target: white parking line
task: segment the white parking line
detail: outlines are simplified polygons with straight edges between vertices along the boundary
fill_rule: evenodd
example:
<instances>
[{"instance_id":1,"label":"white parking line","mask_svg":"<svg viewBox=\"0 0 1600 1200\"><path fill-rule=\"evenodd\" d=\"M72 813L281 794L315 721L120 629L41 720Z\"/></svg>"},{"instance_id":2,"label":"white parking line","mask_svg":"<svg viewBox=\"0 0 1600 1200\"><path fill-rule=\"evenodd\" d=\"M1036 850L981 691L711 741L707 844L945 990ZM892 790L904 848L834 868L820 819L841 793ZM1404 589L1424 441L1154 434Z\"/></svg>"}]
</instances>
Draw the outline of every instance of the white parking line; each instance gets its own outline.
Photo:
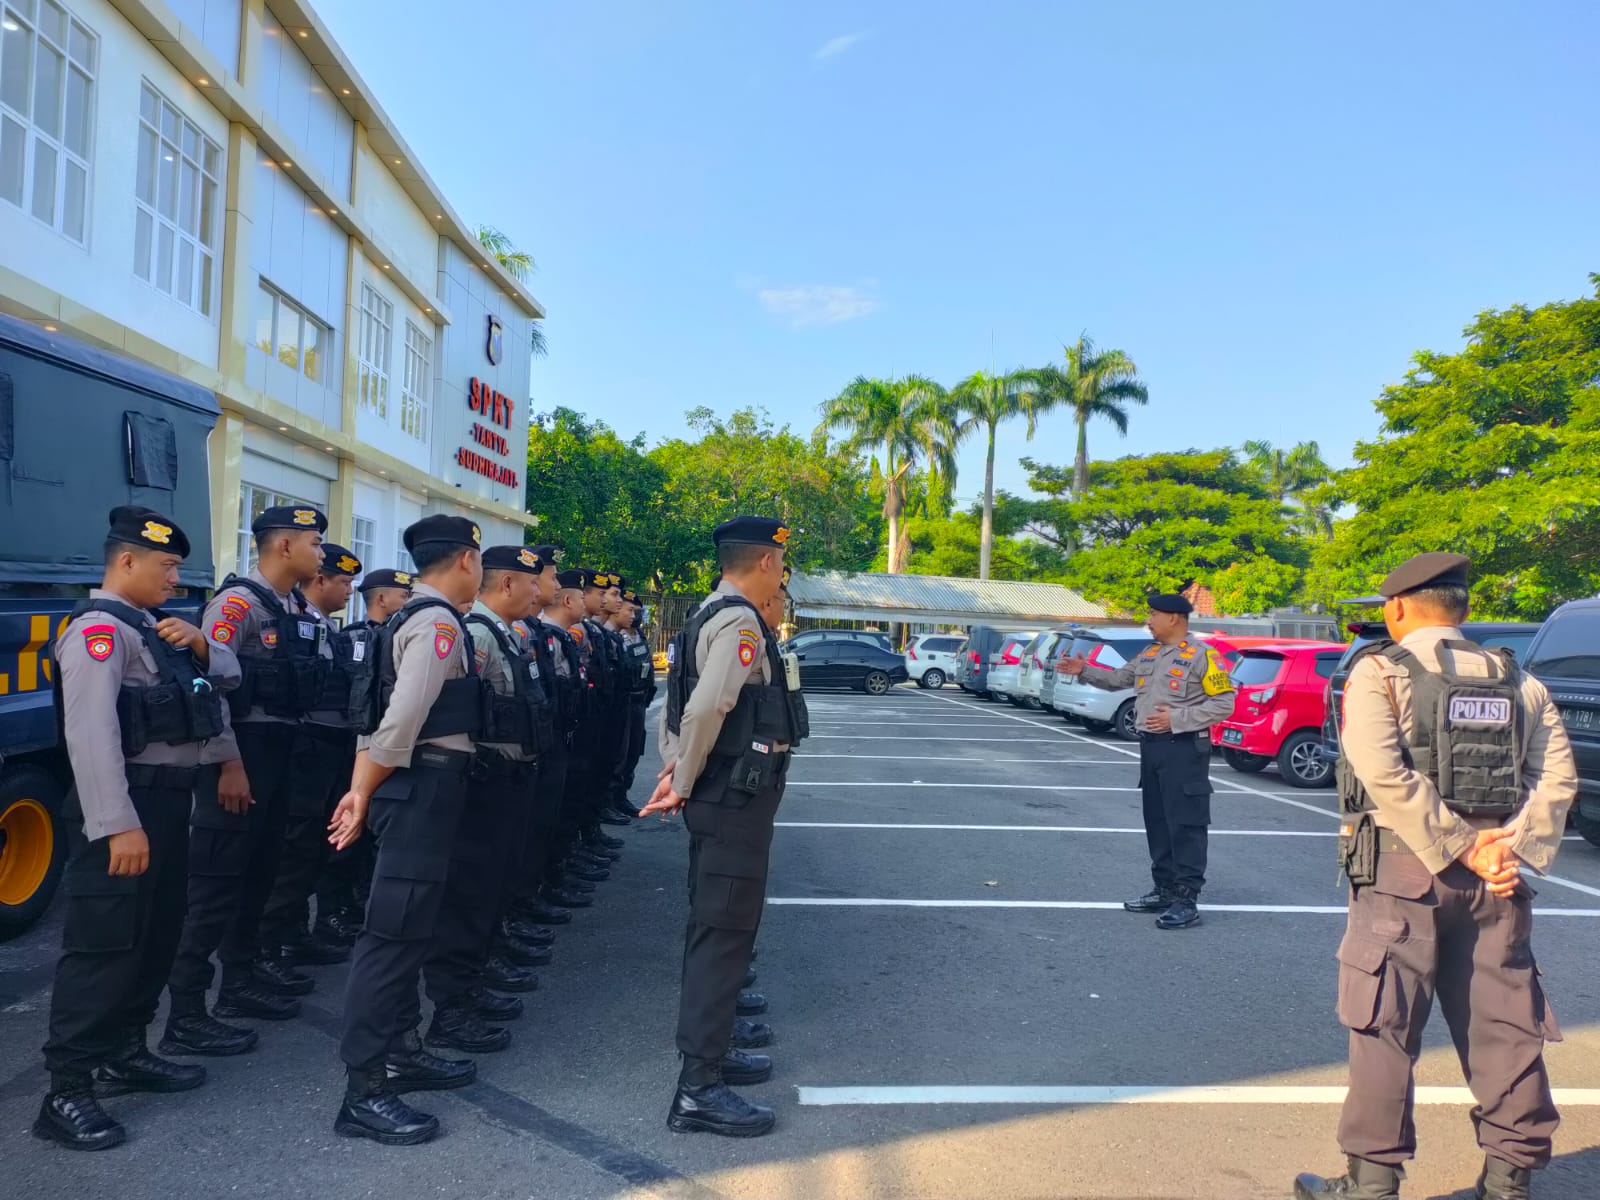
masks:
<instances>
[{"instance_id":1,"label":"white parking line","mask_svg":"<svg viewBox=\"0 0 1600 1200\"><path fill-rule=\"evenodd\" d=\"M993 745L1000 739L985 737L963 737L890 735L813 734L806 741L821 740L875 740L925 742L980 742ZM1015 745L1021 743L1039 743L1058 744L1051 739L1041 738L1021 738L1008 736L1003 739L1005 745Z\"/></svg>"},{"instance_id":2,"label":"white parking line","mask_svg":"<svg viewBox=\"0 0 1600 1200\"><path fill-rule=\"evenodd\" d=\"M1123 902L936 899L768 897L767 905L808 907L976 908L1006 908L1123 911ZM1252 905L1202 904L1202 913L1296 914L1343 915L1348 912L1346 905ZM1600 917L1600 909L1556 908L1536 908L1535 915L1551 917Z\"/></svg>"},{"instance_id":3,"label":"white parking line","mask_svg":"<svg viewBox=\"0 0 1600 1200\"><path fill-rule=\"evenodd\" d=\"M1126 1105L1185 1104L1310 1105L1343 1104L1347 1090L1345 1086L1224 1085L1156 1087L958 1086L796 1087L801 1106L878 1105L1003 1104ZM1414 1103L1425 1106L1472 1106L1476 1099L1467 1087L1416 1086ZM1558 1107L1600 1107L1600 1088L1551 1089Z\"/></svg>"},{"instance_id":4,"label":"white parking line","mask_svg":"<svg viewBox=\"0 0 1600 1200\"><path fill-rule=\"evenodd\" d=\"M959 824L778 821L774 823L777 828L915 830L1010 832L1093 833L1145 835L1143 827L1082 827L1076 826ZM1330 838L1339 836L1336 830L1297 831L1283 830L1239 830L1210 828L1210 836L1241 836Z\"/></svg>"},{"instance_id":5,"label":"white parking line","mask_svg":"<svg viewBox=\"0 0 1600 1200\"><path fill-rule=\"evenodd\" d=\"M1138 786L1126 787L1091 786L1072 784L1033 784L907 780L889 781L821 781L789 780L789 788L898 788L913 787L920 788L994 790L1034 790L1056 792L1110 793L1138 793L1142 790ZM1244 790L1224 785L1215 787L1218 794L1251 794ZM1326 810L1313 810L1329 815Z\"/></svg>"},{"instance_id":6,"label":"white parking line","mask_svg":"<svg viewBox=\"0 0 1600 1200\"><path fill-rule=\"evenodd\" d=\"M1032 758L974 758L970 756L942 756L917 754L907 755L878 755L839 753L803 753L800 757L801 762L816 759L844 759L870 761L935 762L954 762L985 766L992 764L1053 764L1134 766L1125 759L1087 759L1064 757Z\"/></svg>"},{"instance_id":7,"label":"white parking line","mask_svg":"<svg viewBox=\"0 0 1600 1200\"><path fill-rule=\"evenodd\" d=\"M927 727L948 727L979 728L988 727L992 722L957 721L953 722L931 722L918 720L892 721L862 721L847 717L814 719L810 722L814 725L846 725L851 727L892 726L898 727L913 724L920 728Z\"/></svg>"}]
</instances>

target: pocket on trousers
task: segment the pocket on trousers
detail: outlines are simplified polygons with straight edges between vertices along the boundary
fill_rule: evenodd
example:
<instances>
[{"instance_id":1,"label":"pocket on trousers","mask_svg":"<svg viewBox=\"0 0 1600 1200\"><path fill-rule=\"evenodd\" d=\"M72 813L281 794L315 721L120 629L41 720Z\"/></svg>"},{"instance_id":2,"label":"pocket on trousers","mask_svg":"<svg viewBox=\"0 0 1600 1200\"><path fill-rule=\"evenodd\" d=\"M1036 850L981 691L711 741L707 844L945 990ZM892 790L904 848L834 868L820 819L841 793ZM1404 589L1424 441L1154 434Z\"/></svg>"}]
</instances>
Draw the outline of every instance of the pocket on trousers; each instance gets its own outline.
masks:
<instances>
[{"instance_id":1,"label":"pocket on trousers","mask_svg":"<svg viewBox=\"0 0 1600 1200\"><path fill-rule=\"evenodd\" d=\"M101 953L129 950L135 944L137 930L139 877L84 874L64 880L68 898L63 933L63 949L71 951Z\"/></svg>"},{"instance_id":2,"label":"pocket on trousers","mask_svg":"<svg viewBox=\"0 0 1600 1200\"><path fill-rule=\"evenodd\" d=\"M392 940L422 940L432 936L443 897L448 869L448 859L439 854L400 851L385 853L381 847L371 886L366 921L367 932Z\"/></svg>"},{"instance_id":3,"label":"pocket on trousers","mask_svg":"<svg viewBox=\"0 0 1600 1200\"><path fill-rule=\"evenodd\" d=\"M754 930L758 925L763 905L765 888L763 880L710 873L704 873L696 884L692 903L694 920L699 924L715 928L738 930Z\"/></svg>"},{"instance_id":4,"label":"pocket on trousers","mask_svg":"<svg viewBox=\"0 0 1600 1200\"><path fill-rule=\"evenodd\" d=\"M1182 808L1178 816L1180 824L1187 826L1208 826L1211 822L1211 800L1213 789L1209 779L1186 782L1183 789L1184 793Z\"/></svg>"},{"instance_id":5,"label":"pocket on trousers","mask_svg":"<svg viewBox=\"0 0 1600 1200\"><path fill-rule=\"evenodd\" d=\"M1541 972L1536 964L1533 969L1532 983L1535 1024L1536 1028L1546 1042L1560 1042L1564 1040L1556 1015L1547 995Z\"/></svg>"},{"instance_id":6,"label":"pocket on trousers","mask_svg":"<svg viewBox=\"0 0 1600 1200\"><path fill-rule=\"evenodd\" d=\"M1432 893L1436 876L1413 854L1390 851L1379 854L1375 882L1371 886L1375 892L1411 900L1420 900Z\"/></svg>"},{"instance_id":7,"label":"pocket on trousers","mask_svg":"<svg viewBox=\"0 0 1600 1200\"><path fill-rule=\"evenodd\" d=\"M1384 946L1347 933L1341 942L1337 956L1340 963L1337 1011L1340 1022L1352 1031L1368 1032L1377 1028L1382 998L1383 978L1388 952Z\"/></svg>"},{"instance_id":8,"label":"pocket on trousers","mask_svg":"<svg viewBox=\"0 0 1600 1200\"><path fill-rule=\"evenodd\" d=\"M197 822L191 829L189 840L189 873L205 877L238 877L244 874L248 864L252 843L244 817L231 818L238 824L232 828L204 827Z\"/></svg>"}]
</instances>

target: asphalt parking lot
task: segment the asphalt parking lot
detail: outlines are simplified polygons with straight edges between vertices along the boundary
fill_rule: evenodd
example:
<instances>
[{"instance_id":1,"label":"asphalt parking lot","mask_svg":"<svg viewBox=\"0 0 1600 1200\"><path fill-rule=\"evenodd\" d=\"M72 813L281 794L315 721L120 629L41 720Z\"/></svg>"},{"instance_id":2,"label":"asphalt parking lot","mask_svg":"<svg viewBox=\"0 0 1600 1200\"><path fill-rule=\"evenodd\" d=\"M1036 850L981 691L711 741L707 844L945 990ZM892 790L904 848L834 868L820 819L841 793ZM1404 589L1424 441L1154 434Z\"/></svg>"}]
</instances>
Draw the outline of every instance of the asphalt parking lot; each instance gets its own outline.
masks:
<instances>
[{"instance_id":1,"label":"asphalt parking lot","mask_svg":"<svg viewBox=\"0 0 1600 1200\"><path fill-rule=\"evenodd\" d=\"M285 1195L787 1200L1025 1198L1117 1200L1280 1200L1296 1169L1333 1169L1345 1036L1333 1017L1335 950L1342 929L1343 895L1334 875L1332 793L1290 789L1273 772L1242 777L1215 760L1210 878L1199 928L1165 934L1119 906L1147 886L1134 746L1081 733L1054 716L902 687L885 697L812 695L813 727L780 814L756 986L770 998L776 1077L747 1095L779 1109L778 1131L753 1143L670 1134L663 1125L676 1067L672 1051L686 840L679 821L637 823L598 904L566 927L509 1052L484 1058L474 1087L424 1098L447 1132L427 1146L395 1150L336 1138L330 1128L341 1080L334 1047L343 968L322 969L304 1019L264 1028L258 1053L213 1063L208 1087L176 1097L119 1097L108 1106L130 1126L129 1147L100 1155L69 1155L28 1136L44 1077L39 1063L56 921L0 949L0 1196L115 1194L120 1198ZM1537 952L1567 1039L1548 1054L1566 1119L1540 1197L1571 1200L1600 1195L1600 851L1573 840L1538 893ZM1407 1198L1465 1200L1479 1166L1459 1071L1438 1018L1419 1075L1422 1154L1411 1172Z\"/></svg>"}]
</instances>

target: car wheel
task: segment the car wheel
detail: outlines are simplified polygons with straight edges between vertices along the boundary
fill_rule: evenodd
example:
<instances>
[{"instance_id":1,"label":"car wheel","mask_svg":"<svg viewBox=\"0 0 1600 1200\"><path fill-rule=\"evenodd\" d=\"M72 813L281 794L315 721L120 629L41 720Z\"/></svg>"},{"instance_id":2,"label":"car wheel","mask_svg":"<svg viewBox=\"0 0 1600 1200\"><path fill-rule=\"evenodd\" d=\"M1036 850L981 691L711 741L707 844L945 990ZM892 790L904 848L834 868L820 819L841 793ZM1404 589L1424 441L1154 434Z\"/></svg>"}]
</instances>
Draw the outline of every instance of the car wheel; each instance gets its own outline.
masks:
<instances>
[{"instance_id":1,"label":"car wheel","mask_svg":"<svg viewBox=\"0 0 1600 1200\"><path fill-rule=\"evenodd\" d=\"M1030 710L1037 711L1042 708L1041 702L1037 697L1029 696L1023 698L1021 702L1022 706Z\"/></svg>"},{"instance_id":2,"label":"car wheel","mask_svg":"<svg viewBox=\"0 0 1600 1200\"><path fill-rule=\"evenodd\" d=\"M1291 785L1301 788L1315 788L1327 786L1333 780L1334 766L1320 755L1321 739L1319 734L1302 729L1285 741L1277 756L1279 771Z\"/></svg>"},{"instance_id":3,"label":"car wheel","mask_svg":"<svg viewBox=\"0 0 1600 1200\"><path fill-rule=\"evenodd\" d=\"M941 689L945 685L946 677L942 671L937 668L926 671L919 682L924 689Z\"/></svg>"},{"instance_id":4,"label":"car wheel","mask_svg":"<svg viewBox=\"0 0 1600 1200\"><path fill-rule=\"evenodd\" d=\"M1272 763L1272 759L1268 756L1258 755L1231 748L1223 747L1222 755L1227 765L1239 773L1250 774L1259 773Z\"/></svg>"},{"instance_id":5,"label":"car wheel","mask_svg":"<svg viewBox=\"0 0 1600 1200\"><path fill-rule=\"evenodd\" d=\"M1593 846L1600 847L1600 819L1593 817L1587 816L1575 807L1572 811L1574 824L1580 835Z\"/></svg>"},{"instance_id":6,"label":"car wheel","mask_svg":"<svg viewBox=\"0 0 1600 1200\"><path fill-rule=\"evenodd\" d=\"M38 920L49 906L64 866L68 841L58 821L66 791L54 774L38 766L24 765L9 772L0 783L0 942L22 934Z\"/></svg>"},{"instance_id":7,"label":"car wheel","mask_svg":"<svg viewBox=\"0 0 1600 1200\"><path fill-rule=\"evenodd\" d=\"M1113 722L1113 726L1118 736L1127 741L1135 741L1139 738L1134 718L1135 701L1131 699L1124 702L1118 709Z\"/></svg>"},{"instance_id":8,"label":"car wheel","mask_svg":"<svg viewBox=\"0 0 1600 1200\"><path fill-rule=\"evenodd\" d=\"M888 675L884 671L875 670L867 673L863 680L862 688L870 695L884 695L890 689L891 683Z\"/></svg>"},{"instance_id":9,"label":"car wheel","mask_svg":"<svg viewBox=\"0 0 1600 1200\"><path fill-rule=\"evenodd\" d=\"M1112 729L1111 723L1087 718L1082 718L1082 726L1088 732L1094 734L1103 734L1108 732Z\"/></svg>"}]
</instances>

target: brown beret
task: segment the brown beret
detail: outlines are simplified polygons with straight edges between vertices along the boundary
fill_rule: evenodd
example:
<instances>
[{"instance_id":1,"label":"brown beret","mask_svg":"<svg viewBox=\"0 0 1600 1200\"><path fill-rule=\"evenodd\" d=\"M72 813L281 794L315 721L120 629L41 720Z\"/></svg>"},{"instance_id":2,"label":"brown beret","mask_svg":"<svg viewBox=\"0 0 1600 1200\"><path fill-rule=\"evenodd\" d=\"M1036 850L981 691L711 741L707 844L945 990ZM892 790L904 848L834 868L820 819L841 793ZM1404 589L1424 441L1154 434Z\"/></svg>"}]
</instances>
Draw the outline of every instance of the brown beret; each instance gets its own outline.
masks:
<instances>
[{"instance_id":1,"label":"brown beret","mask_svg":"<svg viewBox=\"0 0 1600 1200\"><path fill-rule=\"evenodd\" d=\"M1413 557L1392 571L1381 583L1376 596L1363 597L1342 602L1348 604L1379 605L1392 598L1427 587L1468 586L1470 559L1462 555L1446 552L1427 552Z\"/></svg>"}]
</instances>

